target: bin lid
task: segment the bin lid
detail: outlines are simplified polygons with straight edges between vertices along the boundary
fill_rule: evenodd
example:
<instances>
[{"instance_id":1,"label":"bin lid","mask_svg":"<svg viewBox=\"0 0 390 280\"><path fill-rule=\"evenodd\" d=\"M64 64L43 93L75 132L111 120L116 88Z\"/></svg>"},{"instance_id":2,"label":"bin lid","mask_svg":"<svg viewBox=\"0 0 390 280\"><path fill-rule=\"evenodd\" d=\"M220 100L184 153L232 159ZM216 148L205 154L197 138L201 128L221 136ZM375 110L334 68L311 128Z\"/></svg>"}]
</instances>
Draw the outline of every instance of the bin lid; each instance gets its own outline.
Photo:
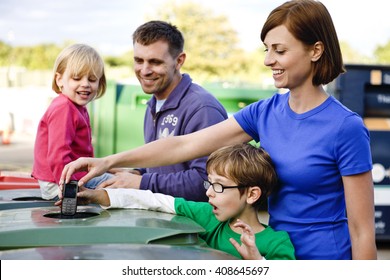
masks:
<instances>
[{"instance_id":1,"label":"bin lid","mask_svg":"<svg viewBox=\"0 0 390 280\"><path fill-rule=\"evenodd\" d=\"M0 175L0 190L13 189L39 189L39 185L38 180L35 179L30 177L14 176L6 176Z\"/></svg>"},{"instance_id":2,"label":"bin lid","mask_svg":"<svg viewBox=\"0 0 390 280\"><path fill-rule=\"evenodd\" d=\"M19 197L29 197L27 196L41 198L41 194L40 189L9 189L7 190L0 190L0 202L5 201L11 201Z\"/></svg>"},{"instance_id":3,"label":"bin lid","mask_svg":"<svg viewBox=\"0 0 390 280\"><path fill-rule=\"evenodd\" d=\"M47 207L0 210L0 250L17 248L51 246L91 245L96 244L121 244L125 243L146 244L152 243L177 245L200 244L197 233L205 230L192 220L186 217L153 211L130 209L116 209L104 210L98 206L78 206L77 218L70 218L60 215L59 207Z\"/></svg>"},{"instance_id":4,"label":"bin lid","mask_svg":"<svg viewBox=\"0 0 390 280\"><path fill-rule=\"evenodd\" d=\"M13 189L11 190L0 190L0 210L14 209L23 208L46 207L53 206L55 202L42 199L40 189Z\"/></svg>"},{"instance_id":5,"label":"bin lid","mask_svg":"<svg viewBox=\"0 0 390 280\"><path fill-rule=\"evenodd\" d=\"M57 247L46 247L22 249L0 251L0 260L130 260L192 260L201 260L237 259L236 257L221 251L206 247L196 246L178 246L150 244L146 245L142 244L102 244L98 245L73 246Z\"/></svg>"}]
</instances>

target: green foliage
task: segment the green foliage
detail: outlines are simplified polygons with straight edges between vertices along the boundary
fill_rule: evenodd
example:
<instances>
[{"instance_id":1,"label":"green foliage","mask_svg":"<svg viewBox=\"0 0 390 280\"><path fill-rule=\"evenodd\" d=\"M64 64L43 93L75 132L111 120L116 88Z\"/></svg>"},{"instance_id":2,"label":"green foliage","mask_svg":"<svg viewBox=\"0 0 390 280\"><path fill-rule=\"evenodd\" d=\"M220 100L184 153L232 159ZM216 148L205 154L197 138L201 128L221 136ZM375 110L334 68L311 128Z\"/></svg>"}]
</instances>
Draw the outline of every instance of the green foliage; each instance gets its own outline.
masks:
<instances>
[{"instance_id":1,"label":"green foliage","mask_svg":"<svg viewBox=\"0 0 390 280\"><path fill-rule=\"evenodd\" d=\"M40 44L42 45L23 47L17 47L13 48L11 56L13 57L13 64L19 66L23 66L30 70L43 70L52 69L55 60L58 54L62 48L56 45L52 44Z\"/></svg>"},{"instance_id":2,"label":"green foliage","mask_svg":"<svg viewBox=\"0 0 390 280\"><path fill-rule=\"evenodd\" d=\"M109 65L107 66L116 67L122 66L126 63L119 57L111 56L106 56L104 59L105 64Z\"/></svg>"},{"instance_id":3,"label":"green foliage","mask_svg":"<svg viewBox=\"0 0 390 280\"><path fill-rule=\"evenodd\" d=\"M46 70L52 68L56 57L62 48L53 44L43 44L35 46L19 47L12 47L0 41L0 66L7 66L11 65L24 67L30 70Z\"/></svg>"},{"instance_id":4,"label":"green foliage","mask_svg":"<svg viewBox=\"0 0 390 280\"><path fill-rule=\"evenodd\" d=\"M169 0L154 10L154 14L149 14L145 20L158 19L167 21L177 26L183 33L185 40L185 50L187 58L182 71L187 72L198 82L221 82L234 86L263 85L272 86L271 72L263 63L265 55L259 39L259 48L251 52L245 51L238 46L238 35L226 16L216 14L195 2ZM24 67L28 70L51 70L57 55L64 47L75 42L70 41L64 42L62 46L51 44L42 44L34 46L21 46L13 47L0 40L0 67L19 66ZM365 56L355 51L347 42L341 42L341 47L345 63L376 64L390 64L390 40L387 44L377 47L372 57ZM105 56L104 58L107 68L114 77L121 78L125 75L129 76L133 75L133 52L131 51L119 56Z\"/></svg>"},{"instance_id":5,"label":"green foliage","mask_svg":"<svg viewBox=\"0 0 390 280\"><path fill-rule=\"evenodd\" d=\"M376 62L372 59L374 58L370 58L361 54L355 50L346 42L341 41L340 44L341 49L344 63L353 63L362 64L366 63L367 64L374 63Z\"/></svg>"},{"instance_id":6,"label":"green foliage","mask_svg":"<svg viewBox=\"0 0 390 280\"><path fill-rule=\"evenodd\" d=\"M237 33L231 26L226 16L213 14L211 10L205 8L193 2L169 1L158 8L155 15L150 15L148 19L157 19L167 21L177 26L181 31L185 39L185 51L187 55L187 59L182 70L188 72L198 80L214 80L224 76L228 76L236 73L242 69L242 59L236 59L244 55L244 51L238 48L238 38Z\"/></svg>"},{"instance_id":7,"label":"green foliage","mask_svg":"<svg viewBox=\"0 0 390 280\"><path fill-rule=\"evenodd\" d=\"M1 41L0 42L0 66L7 66L11 63L10 59L10 55L12 50L12 47L9 45Z\"/></svg>"},{"instance_id":8,"label":"green foliage","mask_svg":"<svg viewBox=\"0 0 390 280\"><path fill-rule=\"evenodd\" d=\"M133 67L133 51L131 51L119 56L105 56L104 59L105 63L110 67L120 67L124 66Z\"/></svg>"},{"instance_id":9,"label":"green foliage","mask_svg":"<svg viewBox=\"0 0 390 280\"><path fill-rule=\"evenodd\" d=\"M375 51L374 54L378 63L385 64L390 64L390 39L386 44L382 46L383 45L378 46Z\"/></svg>"}]
</instances>

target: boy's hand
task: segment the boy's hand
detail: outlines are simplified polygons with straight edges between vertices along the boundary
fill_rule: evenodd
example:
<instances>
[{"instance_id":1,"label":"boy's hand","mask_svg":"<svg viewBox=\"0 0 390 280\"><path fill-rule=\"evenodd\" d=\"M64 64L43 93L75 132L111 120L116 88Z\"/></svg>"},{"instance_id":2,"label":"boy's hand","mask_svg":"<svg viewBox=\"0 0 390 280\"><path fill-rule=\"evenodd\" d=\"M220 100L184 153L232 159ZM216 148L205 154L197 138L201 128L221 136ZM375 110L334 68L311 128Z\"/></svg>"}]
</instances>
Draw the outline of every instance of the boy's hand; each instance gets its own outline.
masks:
<instances>
[{"instance_id":1,"label":"boy's hand","mask_svg":"<svg viewBox=\"0 0 390 280\"><path fill-rule=\"evenodd\" d=\"M98 190L92 190L81 186L77 195L78 201L80 201L80 204L88 204L95 203L106 207L110 206L110 201L109 197L107 193L104 189Z\"/></svg>"},{"instance_id":2,"label":"boy's hand","mask_svg":"<svg viewBox=\"0 0 390 280\"><path fill-rule=\"evenodd\" d=\"M241 245L231 237L229 240L236 249L243 259L252 260L262 260L263 258L258 249L255 242L255 237L254 233L252 229L249 225L238 219L237 218L237 222L232 226L243 229L242 230L242 234L240 239L242 244Z\"/></svg>"}]
</instances>

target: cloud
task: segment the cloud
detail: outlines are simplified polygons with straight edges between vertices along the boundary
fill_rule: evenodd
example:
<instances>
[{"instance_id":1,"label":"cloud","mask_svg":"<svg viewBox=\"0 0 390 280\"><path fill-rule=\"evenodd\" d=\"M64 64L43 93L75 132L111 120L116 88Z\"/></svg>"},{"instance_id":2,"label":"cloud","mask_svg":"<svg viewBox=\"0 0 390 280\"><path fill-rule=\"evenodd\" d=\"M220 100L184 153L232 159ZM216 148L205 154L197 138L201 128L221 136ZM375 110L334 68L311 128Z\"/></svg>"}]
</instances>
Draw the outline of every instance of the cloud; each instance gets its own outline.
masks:
<instances>
[{"instance_id":1,"label":"cloud","mask_svg":"<svg viewBox=\"0 0 390 280\"><path fill-rule=\"evenodd\" d=\"M167 0L147 0L139 1L117 0L102 1L90 0L65 0L61 1L43 0L0 0L0 40L17 45L34 45L44 43L52 43L61 44L67 40L86 43L104 48L104 53L121 54L117 52L127 49L131 49L131 35L136 28L144 22L144 16L153 12ZM340 40L348 42L355 49L369 56L377 45L386 43L390 38L390 22L387 18L388 10L381 0L356 1L323 0L333 18ZM236 30L242 42L241 45L247 49L254 49L262 45L259 36L262 25L270 11L285 0L191 0L194 2L211 9L217 14L227 15L232 25ZM11 43L9 35L11 30L15 36Z\"/></svg>"}]
</instances>

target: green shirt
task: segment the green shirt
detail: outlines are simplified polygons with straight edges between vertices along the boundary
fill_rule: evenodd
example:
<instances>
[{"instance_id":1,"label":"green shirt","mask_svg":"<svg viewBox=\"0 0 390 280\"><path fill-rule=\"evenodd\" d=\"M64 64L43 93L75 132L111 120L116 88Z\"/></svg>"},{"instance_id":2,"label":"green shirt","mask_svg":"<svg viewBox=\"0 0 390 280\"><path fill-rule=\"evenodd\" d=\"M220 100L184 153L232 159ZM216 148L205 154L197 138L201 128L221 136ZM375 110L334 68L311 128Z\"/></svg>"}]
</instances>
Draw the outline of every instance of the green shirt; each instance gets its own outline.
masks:
<instances>
[{"instance_id":1,"label":"green shirt","mask_svg":"<svg viewBox=\"0 0 390 280\"><path fill-rule=\"evenodd\" d=\"M198 235L211 247L228 253L241 259L241 256L230 242L229 239L232 238L241 244L240 238L240 234L234 232L229 225L229 221L222 222L218 221L212 211L212 207L209 203L188 201L182 198L175 198L175 210L177 214L191 218L206 230ZM263 257L268 260L287 259L295 259L294 248L290 240L288 233L284 231L275 231L270 227L266 225L262 225L266 228L260 232L255 234L256 241L256 245Z\"/></svg>"}]
</instances>

